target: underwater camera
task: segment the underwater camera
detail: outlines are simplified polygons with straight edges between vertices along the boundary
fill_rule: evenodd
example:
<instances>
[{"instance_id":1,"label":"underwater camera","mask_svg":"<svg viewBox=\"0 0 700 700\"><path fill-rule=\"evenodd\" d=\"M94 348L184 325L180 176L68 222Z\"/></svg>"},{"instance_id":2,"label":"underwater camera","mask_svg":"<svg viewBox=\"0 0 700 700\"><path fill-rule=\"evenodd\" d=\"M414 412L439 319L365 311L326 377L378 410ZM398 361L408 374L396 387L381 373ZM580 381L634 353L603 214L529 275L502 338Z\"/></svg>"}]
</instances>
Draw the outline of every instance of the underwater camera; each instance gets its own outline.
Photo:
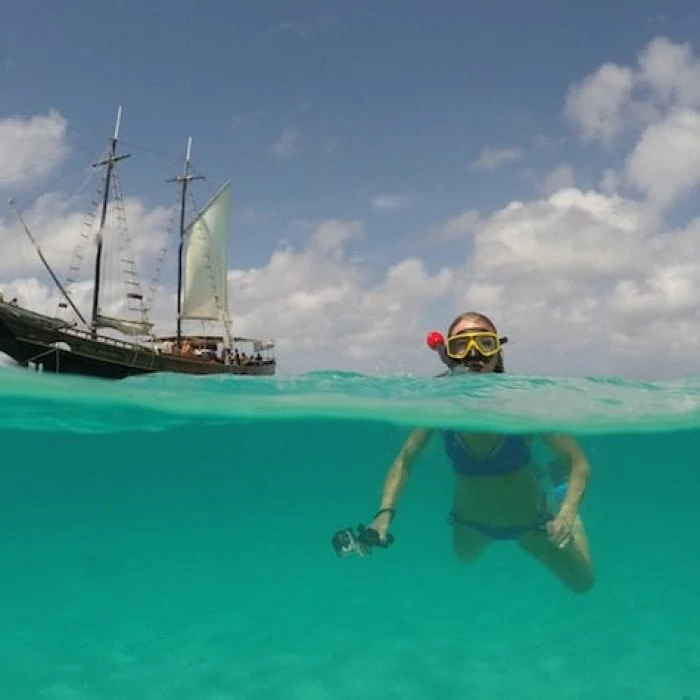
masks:
<instances>
[{"instance_id":1,"label":"underwater camera","mask_svg":"<svg viewBox=\"0 0 700 700\"><path fill-rule=\"evenodd\" d=\"M338 557L344 557L354 554L361 556L367 556L372 554L372 547L379 547L386 548L393 543L394 538L391 534L387 534L385 542L382 542L377 531L360 524L356 532L351 528L347 528L338 532L333 536L331 541L335 552Z\"/></svg>"}]
</instances>

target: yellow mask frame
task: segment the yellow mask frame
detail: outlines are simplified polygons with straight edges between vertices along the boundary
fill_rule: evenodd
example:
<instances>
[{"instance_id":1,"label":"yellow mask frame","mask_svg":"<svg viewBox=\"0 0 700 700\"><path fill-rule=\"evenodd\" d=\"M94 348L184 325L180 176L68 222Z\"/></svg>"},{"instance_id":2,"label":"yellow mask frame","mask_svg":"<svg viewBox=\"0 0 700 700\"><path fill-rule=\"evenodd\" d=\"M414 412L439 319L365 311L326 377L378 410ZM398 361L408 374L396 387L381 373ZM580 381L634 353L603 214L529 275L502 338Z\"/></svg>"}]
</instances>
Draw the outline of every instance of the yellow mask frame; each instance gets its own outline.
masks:
<instances>
[{"instance_id":1,"label":"yellow mask frame","mask_svg":"<svg viewBox=\"0 0 700 700\"><path fill-rule=\"evenodd\" d=\"M480 330L466 330L447 337L445 341L445 352L448 357L455 360L463 360L473 347L477 352L484 357L491 358L499 353L507 339L499 337L499 335L493 332Z\"/></svg>"}]
</instances>

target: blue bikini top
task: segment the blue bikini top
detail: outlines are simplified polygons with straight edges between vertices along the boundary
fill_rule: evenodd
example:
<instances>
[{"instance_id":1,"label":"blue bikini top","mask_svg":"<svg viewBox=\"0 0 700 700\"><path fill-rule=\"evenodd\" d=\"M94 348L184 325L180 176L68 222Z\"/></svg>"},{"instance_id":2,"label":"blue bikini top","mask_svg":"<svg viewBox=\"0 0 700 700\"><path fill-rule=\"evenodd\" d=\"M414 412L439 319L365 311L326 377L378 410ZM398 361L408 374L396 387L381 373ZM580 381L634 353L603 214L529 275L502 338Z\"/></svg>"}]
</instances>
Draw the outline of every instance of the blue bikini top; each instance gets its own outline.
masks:
<instances>
[{"instance_id":1,"label":"blue bikini top","mask_svg":"<svg viewBox=\"0 0 700 700\"><path fill-rule=\"evenodd\" d=\"M452 463L455 472L468 476L478 476L503 475L517 471L531 462L531 448L525 436L517 435L506 435L501 441L497 442L490 454L483 458L475 456L461 438L458 431L452 430L442 430L445 451Z\"/></svg>"}]
</instances>

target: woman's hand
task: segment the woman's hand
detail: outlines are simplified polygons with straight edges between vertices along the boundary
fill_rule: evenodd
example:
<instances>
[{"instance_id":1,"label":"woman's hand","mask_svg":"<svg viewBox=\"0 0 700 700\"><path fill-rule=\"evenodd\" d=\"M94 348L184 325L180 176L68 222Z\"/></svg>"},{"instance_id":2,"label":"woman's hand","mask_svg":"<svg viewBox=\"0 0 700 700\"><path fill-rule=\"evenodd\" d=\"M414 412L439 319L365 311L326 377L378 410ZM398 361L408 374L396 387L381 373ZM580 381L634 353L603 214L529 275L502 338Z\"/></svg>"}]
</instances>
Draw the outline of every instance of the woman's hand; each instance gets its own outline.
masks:
<instances>
[{"instance_id":1,"label":"woman's hand","mask_svg":"<svg viewBox=\"0 0 700 700\"><path fill-rule=\"evenodd\" d=\"M377 515L369 526L369 527L377 532L382 543L386 543L387 535L392 518L392 513L388 511L384 511Z\"/></svg>"},{"instance_id":2,"label":"woman's hand","mask_svg":"<svg viewBox=\"0 0 700 700\"><path fill-rule=\"evenodd\" d=\"M551 541L560 549L564 548L571 540L573 536L572 529L577 515L564 510L560 510L556 517L547 523L547 533Z\"/></svg>"}]
</instances>

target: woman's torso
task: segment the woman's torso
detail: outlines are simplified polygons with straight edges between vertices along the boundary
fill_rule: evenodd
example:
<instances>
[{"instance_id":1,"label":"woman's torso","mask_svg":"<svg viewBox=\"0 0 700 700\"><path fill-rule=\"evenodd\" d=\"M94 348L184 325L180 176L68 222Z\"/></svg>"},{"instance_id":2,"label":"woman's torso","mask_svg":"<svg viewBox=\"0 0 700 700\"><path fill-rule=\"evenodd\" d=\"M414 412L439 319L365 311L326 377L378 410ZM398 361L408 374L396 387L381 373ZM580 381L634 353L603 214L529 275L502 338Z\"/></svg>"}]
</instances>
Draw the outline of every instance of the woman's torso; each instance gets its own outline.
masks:
<instances>
[{"instance_id":1,"label":"woman's torso","mask_svg":"<svg viewBox=\"0 0 700 700\"><path fill-rule=\"evenodd\" d=\"M532 464L531 453L532 437L516 435L500 435L446 431L443 435L446 451L453 461L453 469L456 477L454 503L455 514L459 517L496 525L510 525L531 522L539 516L541 505L541 488Z\"/></svg>"}]
</instances>

